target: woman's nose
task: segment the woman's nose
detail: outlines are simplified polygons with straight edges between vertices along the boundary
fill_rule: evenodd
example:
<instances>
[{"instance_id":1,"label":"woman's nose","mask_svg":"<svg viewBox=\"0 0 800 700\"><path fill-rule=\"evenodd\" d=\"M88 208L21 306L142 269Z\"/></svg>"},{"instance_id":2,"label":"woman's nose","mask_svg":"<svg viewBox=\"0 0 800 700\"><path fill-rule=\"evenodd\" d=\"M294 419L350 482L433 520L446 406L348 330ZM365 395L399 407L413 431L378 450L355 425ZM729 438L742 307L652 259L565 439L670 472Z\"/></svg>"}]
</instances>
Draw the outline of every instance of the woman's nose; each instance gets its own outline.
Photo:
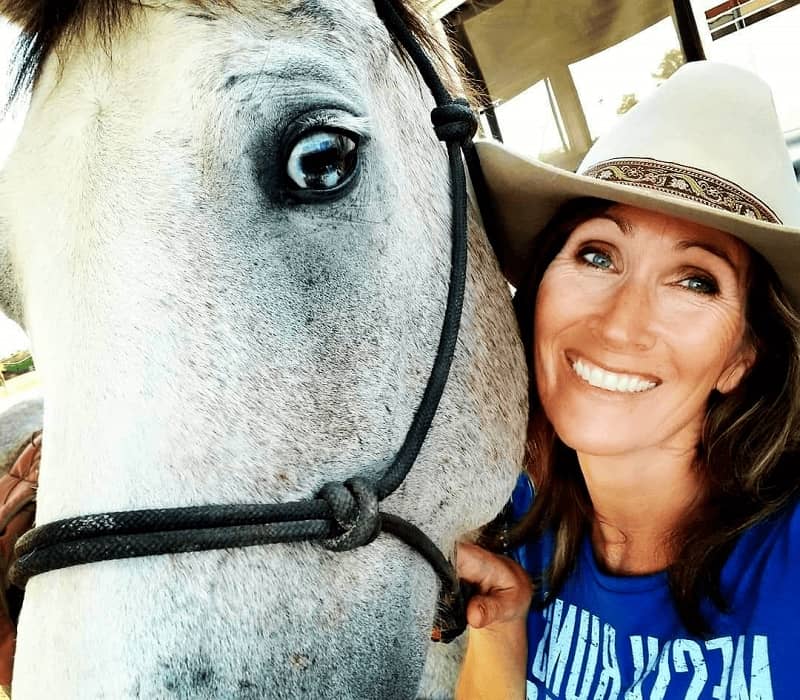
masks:
<instances>
[{"instance_id":1,"label":"woman's nose","mask_svg":"<svg viewBox=\"0 0 800 700\"><path fill-rule=\"evenodd\" d=\"M592 318L592 331L604 345L615 350L646 350L652 347L655 341L653 329L653 318L654 306L650 291L632 281L624 281L610 293L598 314Z\"/></svg>"}]
</instances>

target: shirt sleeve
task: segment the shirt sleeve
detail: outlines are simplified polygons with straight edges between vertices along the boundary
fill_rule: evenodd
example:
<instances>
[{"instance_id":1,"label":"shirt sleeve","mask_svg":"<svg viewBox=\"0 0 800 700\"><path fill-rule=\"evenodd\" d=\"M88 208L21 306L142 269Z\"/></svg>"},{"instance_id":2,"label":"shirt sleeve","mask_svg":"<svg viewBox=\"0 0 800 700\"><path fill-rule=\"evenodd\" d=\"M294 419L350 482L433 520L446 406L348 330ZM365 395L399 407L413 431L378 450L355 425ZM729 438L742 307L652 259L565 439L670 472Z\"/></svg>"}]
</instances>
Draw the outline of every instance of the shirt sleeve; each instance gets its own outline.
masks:
<instances>
[{"instance_id":1,"label":"shirt sleeve","mask_svg":"<svg viewBox=\"0 0 800 700\"><path fill-rule=\"evenodd\" d=\"M532 481L527 473L521 473L512 494L509 504L509 513L511 522L516 523L529 511L533 504L534 492Z\"/></svg>"},{"instance_id":2,"label":"shirt sleeve","mask_svg":"<svg viewBox=\"0 0 800 700\"><path fill-rule=\"evenodd\" d=\"M513 524L519 521L532 507L534 496L534 490L532 482L527 473L522 473L519 478L507 507L509 524ZM509 550L507 554L529 572L531 571L532 561L530 543L525 542Z\"/></svg>"}]
</instances>

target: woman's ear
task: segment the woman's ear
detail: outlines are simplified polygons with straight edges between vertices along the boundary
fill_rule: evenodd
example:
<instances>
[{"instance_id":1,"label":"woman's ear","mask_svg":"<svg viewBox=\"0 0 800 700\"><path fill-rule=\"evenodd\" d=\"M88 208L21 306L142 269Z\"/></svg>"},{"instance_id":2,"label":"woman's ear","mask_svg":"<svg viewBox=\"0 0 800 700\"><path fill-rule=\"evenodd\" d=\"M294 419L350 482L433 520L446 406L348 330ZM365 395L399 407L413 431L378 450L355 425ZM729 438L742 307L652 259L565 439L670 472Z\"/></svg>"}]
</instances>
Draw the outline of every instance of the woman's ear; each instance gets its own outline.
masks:
<instances>
[{"instance_id":1,"label":"woman's ear","mask_svg":"<svg viewBox=\"0 0 800 700\"><path fill-rule=\"evenodd\" d=\"M736 389L754 364L756 355L755 350L750 343L747 343L725 370L721 374L715 386L720 393L726 394Z\"/></svg>"}]
</instances>

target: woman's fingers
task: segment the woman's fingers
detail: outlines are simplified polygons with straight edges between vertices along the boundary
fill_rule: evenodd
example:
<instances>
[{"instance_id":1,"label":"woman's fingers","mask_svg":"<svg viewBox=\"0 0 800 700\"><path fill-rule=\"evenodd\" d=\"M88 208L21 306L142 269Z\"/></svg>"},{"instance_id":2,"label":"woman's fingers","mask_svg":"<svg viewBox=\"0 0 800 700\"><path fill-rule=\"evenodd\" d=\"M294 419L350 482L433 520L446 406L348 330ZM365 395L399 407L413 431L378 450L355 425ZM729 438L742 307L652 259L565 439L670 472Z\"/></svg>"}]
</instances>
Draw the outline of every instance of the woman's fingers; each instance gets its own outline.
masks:
<instances>
[{"instance_id":1,"label":"woman's fingers","mask_svg":"<svg viewBox=\"0 0 800 700\"><path fill-rule=\"evenodd\" d=\"M468 543L458 543L456 558L457 571L459 578L466 580L478 587L482 591L489 590L500 582L504 582L507 577L507 573L498 567L497 556L476 545Z\"/></svg>"},{"instance_id":2,"label":"woman's fingers","mask_svg":"<svg viewBox=\"0 0 800 700\"><path fill-rule=\"evenodd\" d=\"M524 570L515 562L507 558L489 552L475 545L460 542L457 552L457 569L459 577L475 585L478 589L477 594L473 596L467 607L467 620L472 627L479 628L510 621L527 615L532 593L531 582Z\"/></svg>"},{"instance_id":3,"label":"woman's fingers","mask_svg":"<svg viewBox=\"0 0 800 700\"><path fill-rule=\"evenodd\" d=\"M475 595L470 600L467 607L466 615L468 624L474 628L482 628L497 622L502 622L503 613L496 601L489 596Z\"/></svg>"},{"instance_id":4,"label":"woman's fingers","mask_svg":"<svg viewBox=\"0 0 800 700\"><path fill-rule=\"evenodd\" d=\"M486 595L478 594L472 597L468 604L466 614L469 625L475 628L480 628L492 625L509 622L526 617L529 609L531 597L529 584L522 583L517 590L493 591Z\"/></svg>"}]
</instances>

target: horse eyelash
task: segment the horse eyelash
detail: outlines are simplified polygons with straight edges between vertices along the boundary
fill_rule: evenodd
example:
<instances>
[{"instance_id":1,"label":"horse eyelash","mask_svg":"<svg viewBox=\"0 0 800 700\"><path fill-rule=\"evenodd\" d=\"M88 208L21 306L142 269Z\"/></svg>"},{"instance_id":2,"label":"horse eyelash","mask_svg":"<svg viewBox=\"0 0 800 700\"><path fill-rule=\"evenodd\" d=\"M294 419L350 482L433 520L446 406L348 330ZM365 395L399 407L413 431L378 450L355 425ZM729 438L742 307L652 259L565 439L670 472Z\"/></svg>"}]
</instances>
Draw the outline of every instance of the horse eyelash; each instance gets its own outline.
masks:
<instances>
[{"instance_id":1,"label":"horse eyelash","mask_svg":"<svg viewBox=\"0 0 800 700\"><path fill-rule=\"evenodd\" d=\"M331 130L348 132L358 136L360 143L368 140L370 136L369 122L366 118L353 116L333 108L328 108L305 114L296 121L294 129L299 135L318 130Z\"/></svg>"}]
</instances>

